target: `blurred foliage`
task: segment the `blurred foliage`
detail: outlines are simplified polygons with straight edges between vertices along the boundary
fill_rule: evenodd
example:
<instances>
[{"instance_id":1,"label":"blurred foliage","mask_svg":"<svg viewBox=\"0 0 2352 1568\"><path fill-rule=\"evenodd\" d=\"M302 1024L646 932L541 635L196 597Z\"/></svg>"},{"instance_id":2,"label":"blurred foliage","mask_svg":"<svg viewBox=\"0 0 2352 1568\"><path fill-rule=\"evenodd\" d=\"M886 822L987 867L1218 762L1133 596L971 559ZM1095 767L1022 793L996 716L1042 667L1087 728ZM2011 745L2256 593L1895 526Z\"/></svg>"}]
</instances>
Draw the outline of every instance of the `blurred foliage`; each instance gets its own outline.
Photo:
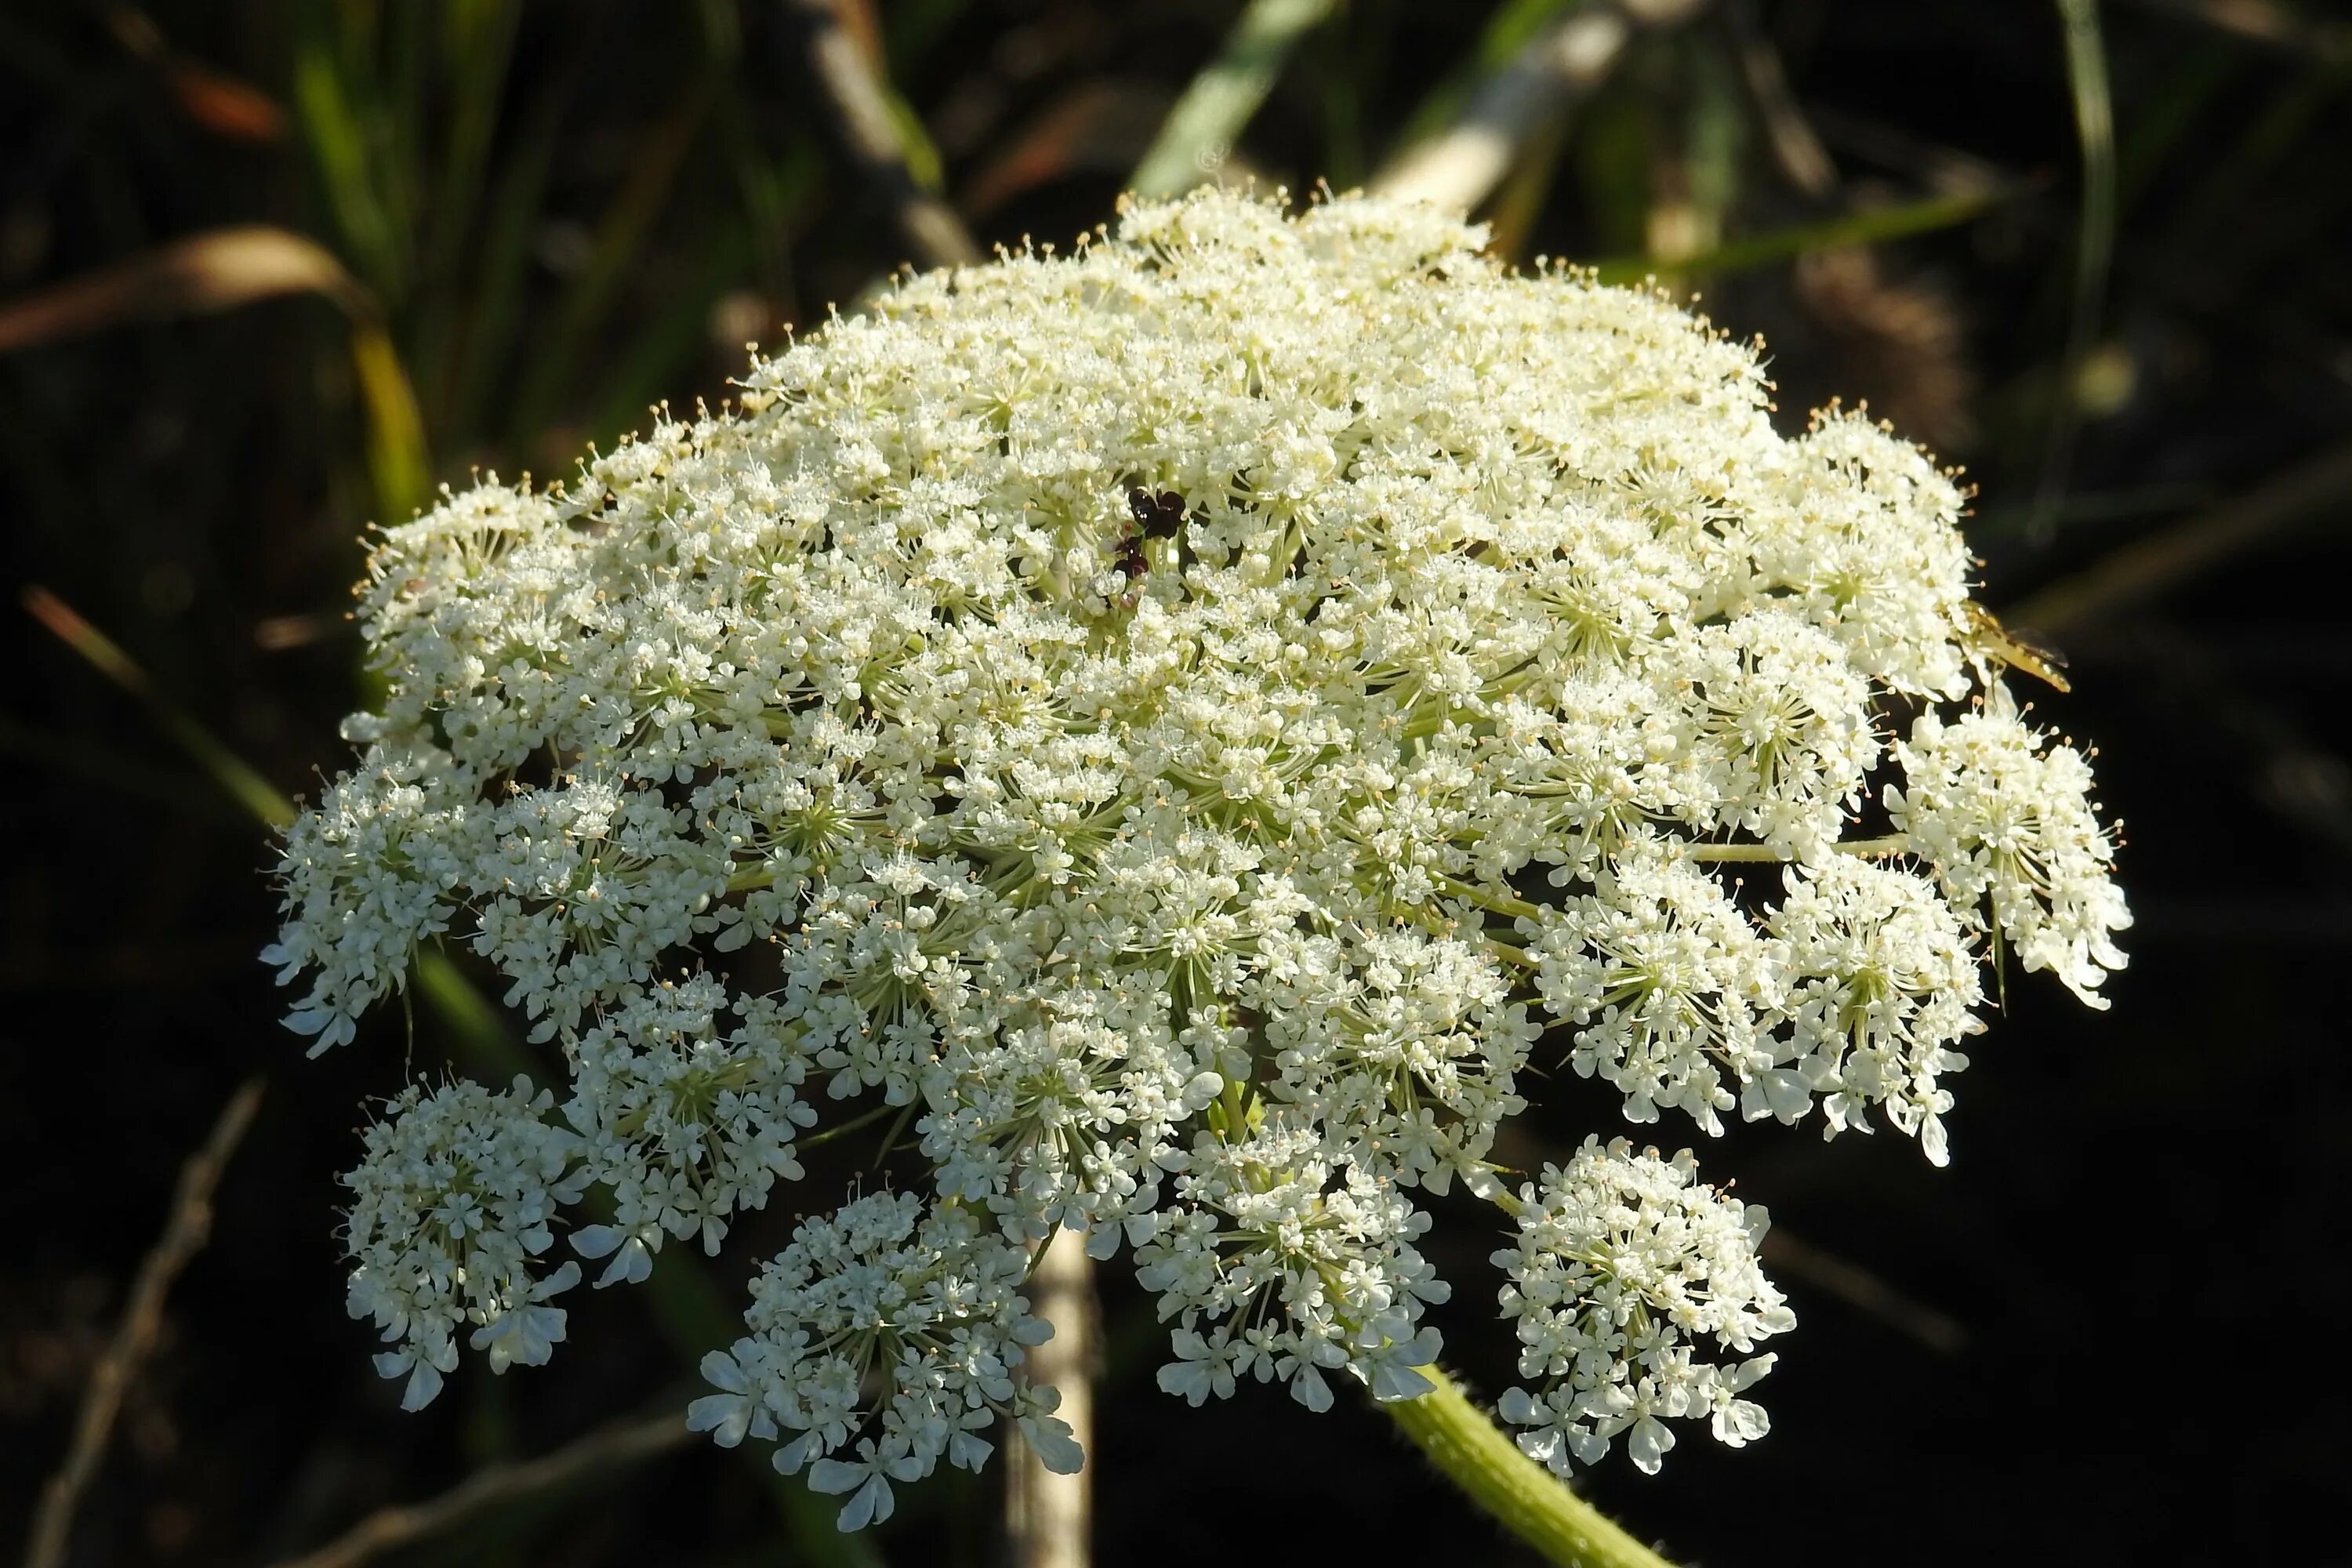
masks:
<instances>
[{"instance_id":1,"label":"blurred foliage","mask_svg":"<svg viewBox=\"0 0 2352 1568\"><path fill-rule=\"evenodd\" d=\"M2116 1010L2088 1024L2023 985L1959 1089L1954 1170L1933 1175L1899 1144L1732 1134L1728 1162L1800 1241L1779 1258L1805 1321L1773 1381L1774 1436L1740 1455L1685 1443L1657 1481L1604 1468L1595 1496L1682 1556L1710 1561L2263 1558L2322 1516L2341 1486L2347 1396L2294 1356L2215 1381L2210 1324L2251 1342L2259 1312L2304 1336L2345 1182L2352 1077L2332 983L2352 942L2352 793L2336 696L2352 665L2339 603L2352 508L2351 23L2315 0L1723 0L1635 35L1595 92L1534 122L1485 209L1502 255L1570 257L1704 300L1726 331L1765 334L1785 419L1843 392L1972 470L1990 598L2032 606L2075 659L2075 695L2037 698L2060 723L2098 738L2140 924ZM740 1279L675 1270L667 1297L597 1296L549 1372L494 1381L473 1367L427 1415L401 1416L341 1311L331 1223L358 1100L446 1061L499 1077L520 1050L454 965L358 1048L304 1064L255 954L274 923L252 804L310 789L360 686L343 607L362 531L479 470L561 476L659 401L721 400L746 343L821 325L905 259L888 192L850 157L808 68L804 9L773 0L229 0L131 6L26 0L0 13L0 481L10 592L53 590L0 634L16 679L0 722L22 841L0 866L0 1114L20 1224L0 1294L0 1530L20 1531L182 1157L245 1073L276 1083L75 1534L74 1563L256 1563L314 1546L376 1505L432 1495L479 1464L549 1449L676 1386L696 1346L723 1333ZM1104 221L1139 163L1303 190L1364 183L1593 0L1423 5L1406 0L844 0L840 16L881 77L913 188L942 193L984 245L1066 238ZM1308 1555L1518 1562L1360 1410L1309 1418L1270 1391L1198 1413L1153 1394L1149 1305L1109 1279L1098 1542L1106 1563ZM843 1561L805 1493L695 1447L410 1552L411 1562ZM995 1476L930 1486L874 1543L893 1562L992 1562ZM1476 1255L1436 1259L1465 1288L1444 1327L1474 1384L1502 1382L1512 1349L1481 1310ZM1563 1141L1611 1116L1608 1101L1561 1080L1543 1126ZM77 626L117 651L102 669L50 634Z\"/></svg>"}]
</instances>

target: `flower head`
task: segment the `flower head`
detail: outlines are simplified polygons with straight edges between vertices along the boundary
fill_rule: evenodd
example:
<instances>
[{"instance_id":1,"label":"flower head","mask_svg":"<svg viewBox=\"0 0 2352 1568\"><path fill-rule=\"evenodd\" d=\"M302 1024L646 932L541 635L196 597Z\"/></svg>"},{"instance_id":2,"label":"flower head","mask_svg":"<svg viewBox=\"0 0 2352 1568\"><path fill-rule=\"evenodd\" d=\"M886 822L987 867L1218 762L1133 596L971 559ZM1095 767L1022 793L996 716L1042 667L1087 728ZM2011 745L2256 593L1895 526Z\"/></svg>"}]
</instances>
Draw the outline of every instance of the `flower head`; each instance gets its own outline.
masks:
<instances>
[{"instance_id":1,"label":"flower head","mask_svg":"<svg viewBox=\"0 0 2352 1568\"><path fill-rule=\"evenodd\" d=\"M565 1333L565 1311L542 1303L578 1281L579 1266L569 1262L541 1275L535 1260L551 1247L556 1207L577 1198L586 1181L576 1137L544 1120L553 1099L520 1079L501 1093L459 1080L427 1094L413 1084L393 1100L391 1116L366 1130L363 1163L343 1179L354 1196L344 1232L352 1268L347 1301L352 1316L373 1318L385 1342L399 1346L376 1357L384 1376L408 1375L403 1407L415 1410L430 1402L458 1361L455 1337L465 1324L476 1325L470 1341L500 1373L509 1364L542 1365Z\"/></svg>"},{"instance_id":2,"label":"flower head","mask_svg":"<svg viewBox=\"0 0 2352 1568\"><path fill-rule=\"evenodd\" d=\"M573 1046L572 1094L563 1111L583 1137L591 1175L613 1190L615 1220L575 1231L572 1244L583 1257L613 1258L597 1284L646 1279L665 1236L699 1236L705 1250L715 1255L727 1231L727 1216L740 1207L763 1207L773 1182L803 1173L791 1146L799 1130L817 1119L797 1092L809 1066L795 1026L778 1020L774 1007L746 1001L743 1026L722 1037L717 1020L730 1001L725 987L706 974L660 985L614 1008Z\"/></svg>"},{"instance_id":3,"label":"flower head","mask_svg":"<svg viewBox=\"0 0 2352 1568\"><path fill-rule=\"evenodd\" d=\"M1625 1116L1635 1122L1655 1121L1661 1108L1683 1109L1708 1132L1720 1131L1720 1112L1738 1103L1733 1087L1751 1082L1770 1060L1764 1027L1782 972L1777 957L1718 879L1647 837L1632 840L1595 878L1594 890L1532 921L1537 986L1548 1008L1579 1029L1570 1059L1579 1074L1601 1077L1625 1093Z\"/></svg>"},{"instance_id":4,"label":"flower head","mask_svg":"<svg viewBox=\"0 0 2352 1568\"><path fill-rule=\"evenodd\" d=\"M1890 816L1931 863L1945 891L1974 928L1994 931L2017 952L2025 970L2050 970L2088 1006L2105 1007L2098 990L2107 973L2126 963L2111 934L2130 925L2130 913L2112 879L2113 836L2091 801L2092 773L2084 753L2030 728L2009 702L2000 701L1948 723L1933 711L1920 716L1907 743L1898 748L1906 776L1904 787L1885 792Z\"/></svg>"},{"instance_id":5,"label":"flower head","mask_svg":"<svg viewBox=\"0 0 2352 1568\"><path fill-rule=\"evenodd\" d=\"M1059 1226L1091 1234L1093 1250L1107 1257L1118 1242L1120 1222L1157 1205L1161 1173L1187 1163L1176 1130L1220 1092L1223 1080L1201 1065L1200 1041L1172 1038L1163 998L1075 988L1014 1003L985 1046L959 1039L930 1068L925 1100L936 1109L920 1122L922 1152L935 1162L940 1190L948 1195L986 1203L1016 1239L1046 1240Z\"/></svg>"},{"instance_id":6,"label":"flower head","mask_svg":"<svg viewBox=\"0 0 2352 1568\"><path fill-rule=\"evenodd\" d=\"M1764 1434L1769 1425L1761 1408L1738 1396L1773 1365L1771 1354L1750 1356L1734 1365L1699 1360L1702 1350L1752 1352L1758 1341L1793 1327L1793 1314L1758 1266L1757 1253L1769 1221L1761 1207L1738 1204L1696 1184L1694 1161L1686 1151L1667 1162L1650 1151L1635 1155L1627 1142L1589 1140L1574 1159L1522 1190L1517 1243L1493 1257L1507 1276L1502 1304L1518 1321L1520 1376L1538 1382L1537 1393L1513 1387L1500 1404L1504 1418L1527 1428L1520 1447L1563 1475L1573 1461L1595 1462L1622 1433L1637 1467L1653 1472L1675 1438L1664 1420L1706 1416L1715 1436L1736 1447Z\"/></svg>"},{"instance_id":7,"label":"flower head","mask_svg":"<svg viewBox=\"0 0 2352 1568\"><path fill-rule=\"evenodd\" d=\"M583 1174L609 1189L611 1219L574 1234L611 1282L643 1278L667 1237L720 1246L731 1216L792 1180L833 1107L896 1108L929 1168L919 1185L810 1219L762 1275L743 1342L713 1362L696 1420L724 1442L767 1435L859 1524L940 1458L977 1464L990 1422L1012 1414L1052 1448L1051 1395L1011 1378L1032 1325L1017 1289L1039 1247L1129 1247L1171 1331L1162 1386L1195 1400L1265 1378L1320 1406L1335 1372L1409 1398L1437 1348L1422 1194L1465 1184L1510 1205L1486 1156L1542 1076L1565 1063L1617 1089L1629 1118L1890 1120L1940 1161L1953 1073L1997 948L2094 997L2127 921L2083 754L2033 732L1972 646L1959 489L1921 453L1862 418L1833 415L1793 440L1774 430L1761 359L1657 295L1493 262L1479 231L1420 207L1349 196L1308 208L1210 192L1127 209L1114 234L911 279L749 369L734 405L625 441L548 492L485 482L382 536L360 602L383 703L346 725L363 753L287 835L280 979L309 982L288 1021L322 1048L345 1042L426 941L467 944L573 1072L562 1129L486 1090L414 1091L372 1142L352 1232L369 1305L419 1368L445 1367L460 1320L509 1360L537 1359L561 1323L529 1266ZM1753 1260L1761 1218L1695 1185L1688 1165L1591 1143L1531 1194L1507 1272L1542 1392L1516 1397L1552 1458L1622 1434L1654 1466L1671 1417L1703 1413L1727 1441L1763 1430L1742 1389L1769 1361L1703 1362L1786 1325Z\"/></svg>"},{"instance_id":8,"label":"flower head","mask_svg":"<svg viewBox=\"0 0 2352 1568\"><path fill-rule=\"evenodd\" d=\"M1055 1469L1075 1470L1080 1459L1066 1426L1052 1415L1055 1396L1014 1383L1024 1346L1044 1342L1052 1327L1030 1316L1018 1289L1027 1271L1028 1255L964 1207L930 1205L913 1194L879 1194L855 1200L834 1215L806 1221L753 1284L748 1338L705 1358L703 1373L721 1392L694 1402L688 1423L730 1447L747 1434L782 1438L773 1462L786 1475L806 1468L815 1490L851 1495L839 1518L845 1531L888 1517L894 1504L890 1481L912 1482L930 1473L941 1457L977 1470L992 1447L981 1435L1001 1415L1014 1419Z\"/></svg>"},{"instance_id":9,"label":"flower head","mask_svg":"<svg viewBox=\"0 0 2352 1568\"><path fill-rule=\"evenodd\" d=\"M1749 1078L1744 1102L1749 1113L1795 1121L1822 1095L1826 1137L1849 1127L1867 1131L1866 1107L1882 1103L1897 1128L1917 1136L1930 1161L1940 1165L1948 1159L1940 1116L1953 1102L1937 1076L1969 1065L1956 1041L1984 1027L1973 1011L1981 1000L1979 965L1959 918L1925 878L1840 856L1809 873L1792 868L1787 874L1787 895L1765 923L1780 948L1788 985L1778 1005L1788 1026L1775 1038L1775 1066Z\"/></svg>"},{"instance_id":10,"label":"flower head","mask_svg":"<svg viewBox=\"0 0 2352 1568\"><path fill-rule=\"evenodd\" d=\"M1424 1304L1445 1300L1451 1290L1411 1244L1431 1223L1394 1186L1341 1157L1312 1122L1283 1118L1234 1141L1203 1139L1197 1167L1178 1181L1179 1194L1138 1250L1138 1281L1160 1294L1160 1316L1175 1321L1175 1360L1160 1369L1160 1386L1200 1405L1209 1393L1228 1394L1241 1376L1284 1380L1300 1403L1319 1411L1332 1403L1324 1373L1345 1368L1381 1397L1411 1396L1428 1386L1411 1368L1434 1359L1437 1335L1417 1324Z\"/></svg>"}]
</instances>

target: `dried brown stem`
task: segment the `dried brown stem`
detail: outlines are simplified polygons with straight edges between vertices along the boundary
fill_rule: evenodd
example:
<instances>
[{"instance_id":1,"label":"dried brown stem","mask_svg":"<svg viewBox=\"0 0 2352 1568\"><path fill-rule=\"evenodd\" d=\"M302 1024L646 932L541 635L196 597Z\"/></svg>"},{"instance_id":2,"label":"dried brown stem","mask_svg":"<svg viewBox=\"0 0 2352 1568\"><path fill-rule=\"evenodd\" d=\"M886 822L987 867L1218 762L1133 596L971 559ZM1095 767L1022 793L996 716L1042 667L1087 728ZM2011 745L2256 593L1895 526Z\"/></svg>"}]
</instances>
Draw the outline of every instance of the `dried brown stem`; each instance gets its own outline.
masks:
<instances>
[{"instance_id":1,"label":"dried brown stem","mask_svg":"<svg viewBox=\"0 0 2352 1568\"><path fill-rule=\"evenodd\" d=\"M446 1531L505 1501L559 1488L606 1468L643 1461L683 1446L689 1436L681 1411L668 1410L660 1415L612 1425L536 1459L483 1468L443 1494L421 1503L383 1508L316 1552L281 1563L278 1568L352 1568L379 1554Z\"/></svg>"},{"instance_id":2,"label":"dried brown stem","mask_svg":"<svg viewBox=\"0 0 2352 1568\"><path fill-rule=\"evenodd\" d=\"M244 226L192 235L0 305L0 353L10 353L114 327L127 321L214 313L289 293L316 292L331 299L356 321L373 318L375 304L332 255L307 237L268 226Z\"/></svg>"},{"instance_id":3,"label":"dried brown stem","mask_svg":"<svg viewBox=\"0 0 2352 1568\"><path fill-rule=\"evenodd\" d=\"M1069 1476L1049 1471L1026 1444L1015 1437L1008 1442L1008 1531L1013 1568L1087 1568L1090 1561L1091 1468L1094 1462L1091 1397L1097 1339L1092 1263L1076 1235L1063 1231L1040 1258L1027 1287L1032 1313L1054 1326L1054 1337L1029 1352L1023 1370L1028 1381L1058 1389L1062 1400L1056 1412L1088 1452L1087 1468Z\"/></svg>"},{"instance_id":4,"label":"dried brown stem","mask_svg":"<svg viewBox=\"0 0 2352 1568\"><path fill-rule=\"evenodd\" d=\"M937 195L923 188L912 171L908 147L870 49L853 30L847 12L853 0L791 0L792 7L807 22L810 65L850 151L888 198L896 221L920 265L927 267L966 265L981 261L982 254L956 212Z\"/></svg>"},{"instance_id":5,"label":"dried brown stem","mask_svg":"<svg viewBox=\"0 0 2352 1568\"><path fill-rule=\"evenodd\" d=\"M141 1265L121 1322L91 1374L64 1463L43 1488L24 1558L25 1568L54 1568L62 1562L77 1505L102 1458L126 1392L152 1352L162 1325L163 1302L173 1281L209 1237L213 1215L212 1199L228 1160L249 1126L263 1093L263 1081L257 1078L244 1083L225 1106L205 1141L183 1164L165 1230Z\"/></svg>"}]
</instances>

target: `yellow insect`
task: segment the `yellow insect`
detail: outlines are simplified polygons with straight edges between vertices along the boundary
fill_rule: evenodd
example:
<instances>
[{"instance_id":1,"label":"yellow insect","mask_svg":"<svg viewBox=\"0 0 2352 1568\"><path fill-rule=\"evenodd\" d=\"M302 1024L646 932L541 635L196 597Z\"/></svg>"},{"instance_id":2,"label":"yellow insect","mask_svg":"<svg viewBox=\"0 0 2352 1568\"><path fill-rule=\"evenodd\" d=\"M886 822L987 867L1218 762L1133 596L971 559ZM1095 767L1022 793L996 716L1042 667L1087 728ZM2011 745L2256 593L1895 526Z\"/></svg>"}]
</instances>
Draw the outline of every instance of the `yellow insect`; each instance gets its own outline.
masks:
<instances>
[{"instance_id":1,"label":"yellow insect","mask_svg":"<svg viewBox=\"0 0 2352 1568\"><path fill-rule=\"evenodd\" d=\"M2043 681L2062 693L2071 692L2071 682L2063 672L2067 661L2061 652L2020 632L2005 627L1991 612L1972 601L1965 605L1967 628L1962 641L1971 655L1982 661L2016 668Z\"/></svg>"}]
</instances>

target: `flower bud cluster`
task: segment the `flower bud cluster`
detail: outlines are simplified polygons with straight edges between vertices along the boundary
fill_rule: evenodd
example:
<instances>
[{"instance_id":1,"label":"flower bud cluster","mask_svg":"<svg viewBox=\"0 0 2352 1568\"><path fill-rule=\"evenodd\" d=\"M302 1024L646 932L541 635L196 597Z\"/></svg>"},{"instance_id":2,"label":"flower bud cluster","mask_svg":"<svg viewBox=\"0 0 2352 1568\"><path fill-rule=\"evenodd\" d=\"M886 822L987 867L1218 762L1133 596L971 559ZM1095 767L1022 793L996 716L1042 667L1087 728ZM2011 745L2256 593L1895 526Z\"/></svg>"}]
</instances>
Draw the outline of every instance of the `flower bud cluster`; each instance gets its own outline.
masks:
<instances>
[{"instance_id":1,"label":"flower bud cluster","mask_svg":"<svg viewBox=\"0 0 2352 1568\"><path fill-rule=\"evenodd\" d=\"M656 426L548 491L483 482L380 539L359 611L384 699L345 726L362 755L286 837L280 980L308 984L287 1020L321 1049L344 1042L429 941L468 948L572 1072L558 1124L526 1102L441 1090L371 1135L352 1235L365 1299L415 1366L446 1371L460 1319L529 1361L553 1337L529 1268L580 1180L609 1188L612 1216L572 1237L609 1283L646 1278L667 1237L715 1247L801 1165L826 1116L888 1116L929 1163L924 1189L811 1219L762 1278L749 1339L717 1367L722 1436L768 1429L866 1520L940 1456L975 1461L988 1418L1041 1411L1007 1379L1024 1332L1014 1288L1044 1244L1131 1252L1172 1336L1162 1385L1195 1400L1267 1378L1319 1407L1335 1373L1406 1398L1436 1348L1423 1193L1503 1193L1487 1157L1536 1078L1566 1063L1616 1088L1632 1120L1815 1119L1828 1134L1885 1120L1937 1160L1987 963L2004 951L2095 1001L2127 920L2085 760L2020 711L1969 594L1959 490L1924 455L1859 416L1832 412L1792 438L1773 428L1760 358L1656 296L1497 266L1477 230L1407 205L1344 197L1289 216L1275 203L1212 193L1128 209L1115 235L909 280L749 371L730 408ZM1622 1429L1644 1465L1664 1450L1656 1420L1705 1411L1727 1438L1761 1429L1737 1389L1767 1358L1710 1372L1687 1352L1780 1326L1751 1254L1761 1216L1723 1207L1673 1165L1590 1148L1546 1187L1503 1304L1542 1341L1552 1458L1587 1453ZM499 1216L484 1233L444 1205L461 1193Z\"/></svg>"}]
</instances>

